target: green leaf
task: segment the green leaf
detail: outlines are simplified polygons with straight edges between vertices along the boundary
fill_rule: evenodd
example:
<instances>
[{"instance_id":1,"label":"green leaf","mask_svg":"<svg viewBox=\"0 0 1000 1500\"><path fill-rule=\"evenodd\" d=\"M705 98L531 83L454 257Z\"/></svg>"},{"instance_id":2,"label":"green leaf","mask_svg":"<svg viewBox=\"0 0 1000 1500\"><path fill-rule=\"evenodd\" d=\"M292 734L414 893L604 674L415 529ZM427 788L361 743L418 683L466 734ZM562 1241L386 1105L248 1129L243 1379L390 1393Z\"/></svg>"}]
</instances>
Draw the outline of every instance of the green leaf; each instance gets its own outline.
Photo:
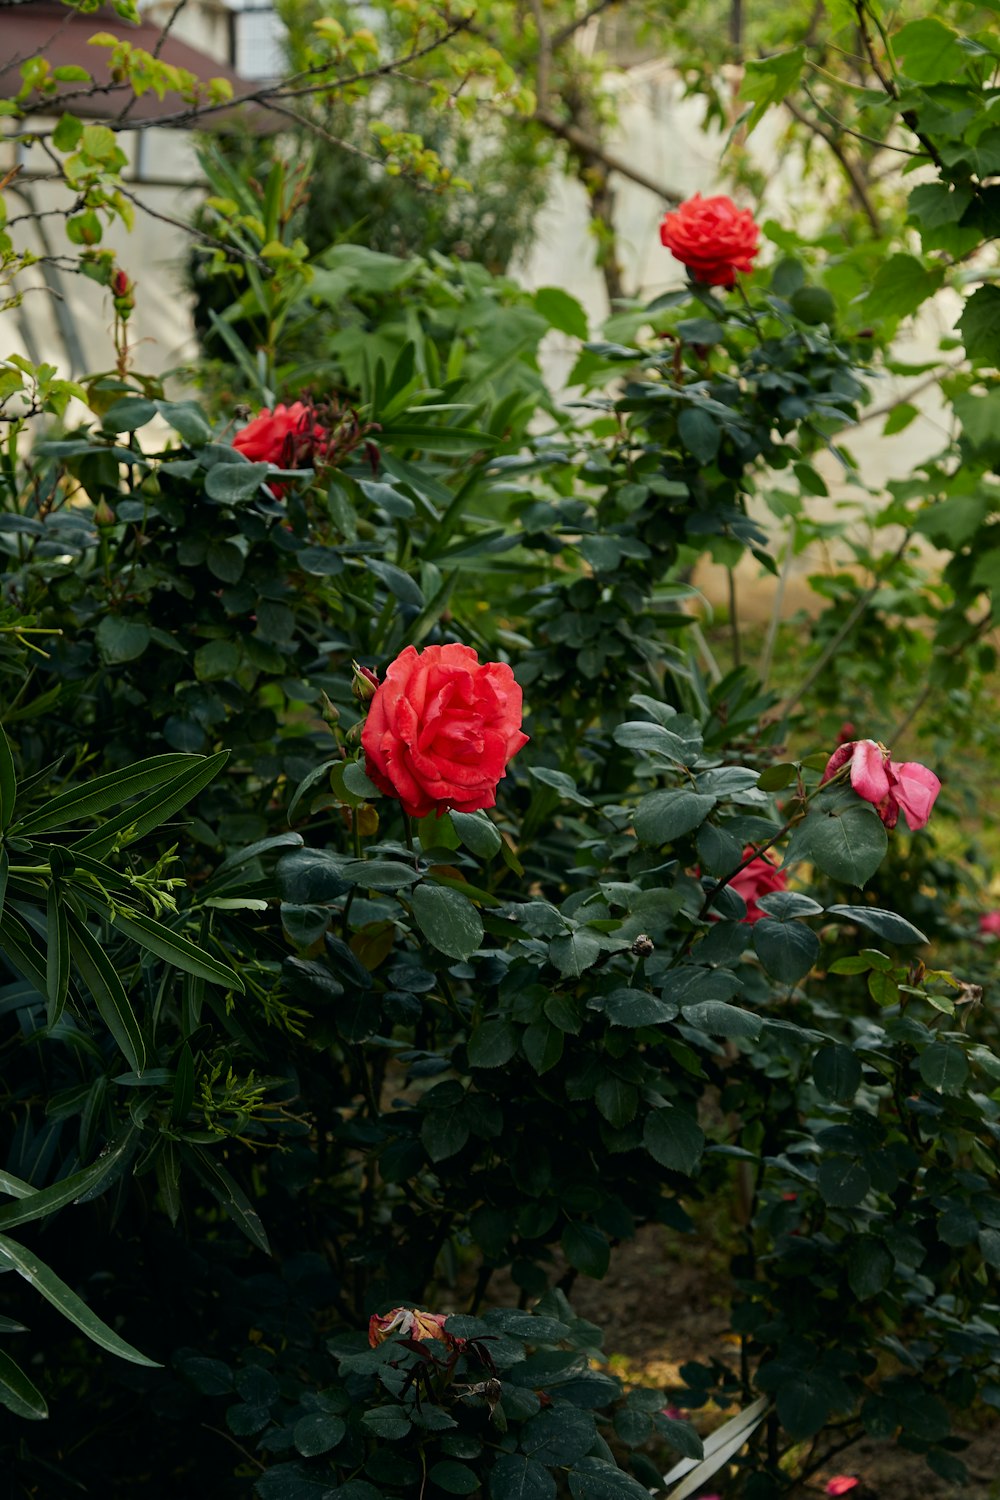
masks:
<instances>
[{"instance_id":1,"label":"green leaf","mask_svg":"<svg viewBox=\"0 0 1000 1500\"><path fill-rule=\"evenodd\" d=\"M643 1132L644 1145L654 1160L667 1169L691 1176L699 1163L705 1145L704 1133L690 1114L676 1106L668 1105L652 1111L647 1115Z\"/></svg>"},{"instance_id":2,"label":"green leaf","mask_svg":"<svg viewBox=\"0 0 1000 1500\"><path fill-rule=\"evenodd\" d=\"M500 832L484 812L466 813L452 811L449 816L456 833L463 844L475 855L480 858L490 858L499 851L502 841Z\"/></svg>"},{"instance_id":3,"label":"green leaf","mask_svg":"<svg viewBox=\"0 0 1000 1500\"><path fill-rule=\"evenodd\" d=\"M712 462L718 453L723 430L714 416L694 405L683 407L677 422L678 434L685 447L702 466Z\"/></svg>"},{"instance_id":4,"label":"green leaf","mask_svg":"<svg viewBox=\"0 0 1000 1500\"><path fill-rule=\"evenodd\" d=\"M593 1447L596 1433L595 1420L589 1413L567 1405L560 1404L542 1411L527 1421L521 1430L520 1445L524 1452L545 1465L562 1466L576 1462Z\"/></svg>"},{"instance_id":5,"label":"green leaf","mask_svg":"<svg viewBox=\"0 0 1000 1500\"><path fill-rule=\"evenodd\" d=\"M466 959L481 946L484 934L482 919L473 904L459 892L443 887L422 883L413 890L411 898L415 920L422 934L434 947L448 956L460 960Z\"/></svg>"},{"instance_id":6,"label":"green leaf","mask_svg":"<svg viewBox=\"0 0 1000 1500\"><path fill-rule=\"evenodd\" d=\"M161 1368L157 1362L149 1359L123 1340L96 1316L78 1296L43 1262L32 1253L6 1236L0 1235L0 1257L6 1257L15 1271L25 1279L64 1316L100 1347L130 1362L152 1368Z\"/></svg>"},{"instance_id":7,"label":"green leaf","mask_svg":"<svg viewBox=\"0 0 1000 1500\"><path fill-rule=\"evenodd\" d=\"M869 1174L859 1163L840 1157L822 1162L817 1173L817 1184L820 1194L829 1206L851 1208L859 1206L867 1194L871 1186Z\"/></svg>"},{"instance_id":8,"label":"green leaf","mask_svg":"<svg viewBox=\"0 0 1000 1500\"><path fill-rule=\"evenodd\" d=\"M740 92L741 98L753 101L754 106L744 127L748 135L756 128L770 107L782 104L785 99L796 91L805 60L805 47L800 46L778 53L764 60L748 59Z\"/></svg>"},{"instance_id":9,"label":"green leaf","mask_svg":"<svg viewBox=\"0 0 1000 1500\"><path fill-rule=\"evenodd\" d=\"M468 1041L468 1058L470 1066L489 1069L503 1066L516 1054L519 1040L517 1031L508 1021L501 1019L491 1019L481 1023L473 1032Z\"/></svg>"},{"instance_id":10,"label":"green leaf","mask_svg":"<svg viewBox=\"0 0 1000 1500\"><path fill-rule=\"evenodd\" d=\"M974 363L994 367L1000 366L1000 288L987 284L977 289L967 301L957 325L962 335L967 354Z\"/></svg>"},{"instance_id":11,"label":"green leaf","mask_svg":"<svg viewBox=\"0 0 1000 1500\"><path fill-rule=\"evenodd\" d=\"M92 832L85 835L72 846L73 851L85 851L99 858L107 854L113 846L124 847L135 842L168 820L211 782L229 758L229 750L224 750L210 757L178 756L183 768L168 781Z\"/></svg>"},{"instance_id":12,"label":"green leaf","mask_svg":"<svg viewBox=\"0 0 1000 1500\"><path fill-rule=\"evenodd\" d=\"M969 1074L969 1064L965 1053L960 1046L945 1042L933 1042L921 1055L918 1062L918 1069L923 1080L930 1088L945 1094L956 1095L962 1093Z\"/></svg>"},{"instance_id":13,"label":"green leaf","mask_svg":"<svg viewBox=\"0 0 1000 1500\"><path fill-rule=\"evenodd\" d=\"M490 1500L555 1500L556 1492L555 1480L549 1471L533 1459L519 1454L502 1454L497 1460L490 1473Z\"/></svg>"},{"instance_id":14,"label":"green leaf","mask_svg":"<svg viewBox=\"0 0 1000 1500\"><path fill-rule=\"evenodd\" d=\"M428 1473L428 1477L432 1483L449 1494L468 1495L480 1488L480 1478L476 1471L467 1465L452 1459L445 1459L433 1464Z\"/></svg>"},{"instance_id":15,"label":"green leaf","mask_svg":"<svg viewBox=\"0 0 1000 1500\"><path fill-rule=\"evenodd\" d=\"M339 1444L346 1432L346 1424L340 1417L317 1410L301 1418L295 1424L293 1431L295 1448L303 1457L312 1457L328 1452Z\"/></svg>"},{"instance_id":16,"label":"green leaf","mask_svg":"<svg viewBox=\"0 0 1000 1500\"><path fill-rule=\"evenodd\" d=\"M12 754L5 732L0 726L0 832L6 830L13 816L17 787L16 774Z\"/></svg>"},{"instance_id":17,"label":"green leaf","mask_svg":"<svg viewBox=\"0 0 1000 1500\"><path fill-rule=\"evenodd\" d=\"M209 1190L248 1239L266 1254L271 1254L266 1233L257 1212L230 1173L217 1162L207 1150L197 1145L185 1144L184 1154Z\"/></svg>"},{"instance_id":18,"label":"green leaf","mask_svg":"<svg viewBox=\"0 0 1000 1500\"><path fill-rule=\"evenodd\" d=\"M610 1124L616 1128L622 1128L634 1118L638 1107L638 1089L633 1085L611 1074L607 1074L597 1085L594 1097L598 1110Z\"/></svg>"},{"instance_id":19,"label":"green leaf","mask_svg":"<svg viewBox=\"0 0 1000 1500\"><path fill-rule=\"evenodd\" d=\"M897 914L877 907L854 905L835 905L827 908L827 914L865 927L888 941L901 945L929 942L928 938L910 922Z\"/></svg>"},{"instance_id":20,"label":"green leaf","mask_svg":"<svg viewBox=\"0 0 1000 1500\"><path fill-rule=\"evenodd\" d=\"M212 499L222 503L238 503L247 501L255 497L266 478L270 467L267 463L233 463L215 463L208 471L205 478L205 492Z\"/></svg>"},{"instance_id":21,"label":"green leaf","mask_svg":"<svg viewBox=\"0 0 1000 1500\"><path fill-rule=\"evenodd\" d=\"M958 83L970 58L958 33L949 26L934 18L925 18L907 23L893 36L892 43L896 55L902 59L903 71L908 78L919 84Z\"/></svg>"},{"instance_id":22,"label":"green leaf","mask_svg":"<svg viewBox=\"0 0 1000 1500\"><path fill-rule=\"evenodd\" d=\"M243 661L243 653L240 645L236 640L216 639L207 643L194 652L193 667L195 675L199 682L218 681L233 676L240 668Z\"/></svg>"},{"instance_id":23,"label":"green leaf","mask_svg":"<svg viewBox=\"0 0 1000 1500\"><path fill-rule=\"evenodd\" d=\"M151 639L150 628L142 622L129 621L117 616L105 615L95 633L95 639L101 659L105 665L115 665L136 659L144 652Z\"/></svg>"},{"instance_id":24,"label":"green leaf","mask_svg":"<svg viewBox=\"0 0 1000 1500\"><path fill-rule=\"evenodd\" d=\"M45 1419L48 1415L48 1409L44 1398L31 1381L14 1361L0 1350L0 1402L20 1418L32 1420Z\"/></svg>"},{"instance_id":25,"label":"green leaf","mask_svg":"<svg viewBox=\"0 0 1000 1500\"><path fill-rule=\"evenodd\" d=\"M404 1409L398 1405L385 1405L371 1408L361 1415L361 1424L379 1438L386 1441L394 1441L407 1436L411 1429L411 1423Z\"/></svg>"},{"instance_id":26,"label":"green leaf","mask_svg":"<svg viewBox=\"0 0 1000 1500\"><path fill-rule=\"evenodd\" d=\"M21 818L15 826L16 833L32 834L66 827L70 824L99 814L133 796L162 785L176 775L179 769L203 759L184 754L174 753L151 758L100 777L49 799L37 810Z\"/></svg>"},{"instance_id":27,"label":"green leaf","mask_svg":"<svg viewBox=\"0 0 1000 1500\"><path fill-rule=\"evenodd\" d=\"M581 1224L574 1220L565 1227L561 1240L562 1250L570 1265L597 1281L606 1275L612 1251L603 1230L598 1229L597 1224Z\"/></svg>"},{"instance_id":28,"label":"green leaf","mask_svg":"<svg viewBox=\"0 0 1000 1500\"><path fill-rule=\"evenodd\" d=\"M76 117L64 112L53 131L52 144L57 150L63 152L70 152L76 149L82 134L82 122Z\"/></svg>"},{"instance_id":29,"label":"green leaf","mask_svg":"<svg viewBox=\"0 0 1000 1500\"><path fill-rule=\"evenodd\" d=\"M533 299L536 309L552 327L572 337L586 341L589 335L587 315L579 301L564 290L556 287L543 287L536 292Z\"/></svg>"},{"instance_id":30,"label":"green leaf","mask_svg":"<svg viewBox=\"0 0 1000 1500\"><path fill-rule=\"evenodd\" d=\"M722 1001L708 1000L683 1006L683 1018L685 1022L710 1035L736 1039L757 1040L763 1027L763 1020L761 1016Z\"/></svg>"},{"instance_id":31,"label":"green leaf","mask_svg":"<svg viewBox=\"0 0 1000 1500\"><path fill-rule=\"evenodd\" d=\"M793 985L811 971L819 952L819 940L815 932L799 920L783 922L766 917L753 924L753 946L767 973L782 984Z\"/></svg>"},{"instance_id":32,"label":"green leaf","mask_svg":"<svg viewBox=\"0 0 1000 1500\"><path fill-rule=\"evenodd\" d=\"M230 966L214 958L189 939L174 932L169 928L149 917L138 913L126 913L118 909L109 915L113 925L140 946L152 952L176 968L243 994L245 987L241 978Z\"/></svg>"},{"instance_id":33,"label":"green leaf","mask_svg":"<svg viewBox=\"0 0 1000 1500\"><path fill-rule=\"evenodd\" d=\"M565 773L547 767L529 766L529 773L534 779L555 790L564 798L584 807L592 808L593 802L578 791L575 780Z\"/></svg>"},{"instance_id":34,"label":"green leaf","mask_svg":"<svg viewBox=\"0 0 1000 1500\"><path fill-rule=\"evenodd\" d=\"M838 1406L840 1382L833 1382L820 1371L796 1370L795 1377L783 1385L777 1396L777 1411L782 1424L794 1439L801 1440L811 1436L822 1429Z\"/></svg>"},{"instance_id":35,"label":"green leaf","mask_svg":"<svg viewBox=\"0 0 1000 1500\"><path fill-rule=\"evenodd\" d=\"M549 959L562 975L577 978L596 961L602 951L602 944L597 934L582 927L556 937L549 943Z\"/></svg>"},{"instance_id":36,"label":"green leaf","mask_svg":"<svg viewBox=\"0 0 1000 1500\"><path fill-rule=\"evenodd\" d=\"M862 1082L862 1070L859 1060L850 1047L843 1044L826 1044L818 1050L813 1063L813 1077L817 1088L824 1097L831 1100L851 1100Z\"/></svg>"},{"instance_id":37,"label":"green leaf","mask_svg":"<svg viewBox=\"0 0 1000 1500\"><path fill-rule=\"evenodd\" d=\"M116 1172L120 1162L131 1146L133 1135L132 1128L127 1128L116 1144L90 1166L59 1181L45 1189L32 1189L17 1201L0 1208L0 1231L6 1231L22 1223L47 1217L86 1194L91 1197L96 1195L96 1189Z\"/></svg>"},{"instance_id":38,"label":"green leaf","mask_svg":"<svg viewBox=\"0 0 1000 1500\"><path fill-rule=\"evenodd\" d=\"M547 1022L538 1022L527 1026L522 1039L522 1046L525 1056L535 1072L541 1075L551 1070L561 1059L565 1042L565 1034L562 1029Z\"/></svg>"},{"instance_id":39,"label":"green leaf","mask_svg":"<svg viewBox=\"0 0 1000 1500\"><path fill-rule=\"evenodd\" d=\"M589 1455L579 1460L569 1472L568 1477L570 1493L574 1500L649 1500L649 1491L636 1480L614 1464Z\"/></svg>"},{"instance_id":40,"label":"green leaf","mask_svg":"<svg viewBox=\"0 0 1000 1500\"><path fill-rule=\"evenodd\" d=\"M141 1074L146 1066L146 1050L142 1033L116 969L95 937L73 911L67 909L66 915L73 958L92 996L100 1016L135 1072Z\"/></svg>"},{"instance_id":41,"label":"green leaf","mask_svg":"<svg viewBox=\"0 0 1000 1500\"><path fill-rule=\"evenodd\" d=\"M848 1282L854 1295L861 1301L874 1297L883 1291L890 1282L894 1267L893 1257L882 1240L870 1236L853 1240L849 1246L847 1260Z\"/></svg>"},{"instance_id":42,"label":"green leaf","mask_svg":"<svg viewBox=\"0 0 1000 1500\"><path fill-rule=\"evenodd\" d=\"M911 315L931 296L939 289L944 277L944 268L939 266L928 268L914 256L899 252L882 263L877 271L868 294L860 305L867 315L875 319L900 319Z\"/></svg>"},{"instance_id":43,"label":"green leaf","mask_svg":"<svg viewBox=\"0 0 1000 1500\"><path fill-rule=\"evenodd\" d=\"M47 992L46 959L38 950L28 930L8 908L0 918L0 947L5 957L44 998Z\"/></svg>"},{"instance_id":44,"label":"green leaf","mask_svg":"<svg viewBox=\"0 0 1000 1500\"><path fill-rule=\"evenodd\" d=\"M70 974L70 950L65 900L59 882L52 878L47 894L46 903L46 972L47 1022L50 1028L56 1024L62 1013L67 999Z\"/></svg>"},{"instance_id":45,"label":"green leaf","mask_svg":"<svg viewBox=\"0 0 1000 1500\"><path fill-rule=\"evenodd\" d=\"M815 804L795 833L795 856L809 858L832 879L862 887L878 868L887 852L888 840L886 830L874 809L858 801L844 802L839 800L831 805Z\"/></svg>"},{"instance_id":46,"label":"green leaf","mask_svg":"<svg viewBox=\"0 0 1000 1500\"><path fill-rule=\"evenodd\" d=\"M643 797L637 808L634 821L636 835L642 842L656 846L666 845L692 831L704 822L716 804L717 798L685 789L657 790Z\"/></svg>"}]
</instances>

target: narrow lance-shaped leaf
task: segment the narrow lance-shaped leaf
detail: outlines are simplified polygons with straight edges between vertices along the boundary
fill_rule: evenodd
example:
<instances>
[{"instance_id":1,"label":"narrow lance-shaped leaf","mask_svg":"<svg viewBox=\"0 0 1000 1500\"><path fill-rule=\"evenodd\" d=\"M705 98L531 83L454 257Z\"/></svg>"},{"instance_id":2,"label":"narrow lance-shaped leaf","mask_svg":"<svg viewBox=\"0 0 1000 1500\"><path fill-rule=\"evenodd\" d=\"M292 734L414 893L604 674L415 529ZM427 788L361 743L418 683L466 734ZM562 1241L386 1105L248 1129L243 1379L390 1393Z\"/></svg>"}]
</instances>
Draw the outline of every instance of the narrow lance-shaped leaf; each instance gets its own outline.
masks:
<instances>
[{"instance_id":1,"label":"narrow lance-shaped leaf","mask_svg":"<svg viewBox=\"0 0 1000 1500\"><path fill-rule=\"evenodd\" d=\"M35 946L26 927L8 908L0 918L0 950L29 983L35 986L41 996L45 996L47 987L45 958Z\"/></svg>"},{"instance_id":2,"label":"narrow lance-shaped leaf","mask_svg":"<svg viewBox=\"0 0 1000 1500\"><path fill-rule=\"evenodd\" d=\"M17 789L16 774L12 754L3 728L0 726L0 830L5 830L12 819Z\"/></svg>"},{"instance_id":3,"label":"narrow lance-shaped leaf","mask_svg":"<svg viewBox=\"0 0 1000 1500\"><path fill-rule=\"evenodd\" d=\"M88 897L88 904L108 916L115 927L138 944L179 969L241 993L245 991L243 981L233 968L209 955L197 944L144 914L117 910L110 912L104 905Z\"/></svg>"},{"instance_id":4,"label":"narrow lance-shaped leaf","mask_svg":"<svg viewBox=\"0 0 1000 1500\"><path fill-rule=\"evenodd\" d=\"M16 1202L0 1208L0 1231L5 1231L19 1224L46 1217L87 1193L91 1193L104 1181L114 1174L133 1140L133 1132L130 1126L115 1145L90 1166L61 1180L47 1188L30 1191Z\"/></svg>"},{"instance_id":5,"label":"narrow lance-shaped leaf","mask_svg":"<svg viewBox=\"0 0 1000 1500\"><path fill-rule=\"evenodd\" d=\"M19 1417L31 1420L45 1419L48 1415L48 1409L44 1398L21 1368L7 1354L0 1350L0 1402Z\"/></svg>"},{"instance_id":6,"label":"narrow lance-shaped leaf","mask_svg":"<svg viewBox=\"0 0 1000 1500\"><path fill-rule=\"evenodd\" d=\"M47 920L46 988L47 1002L47 1020L50 1027L54 1026L61 1016L67 999L70 973L70 949L65 900L58 881L53 878L49 885L46 908Z\"/></svg>"},{"instance_id":7,"label":"narrow lance-shaped leaf","mask_svg":"<svg viewBox=\"0 0 1000 1500\"><path fill-rule=\"evenodd\" d=\"M246 1195L228 1172L203 1148L192 1145L185 1153L198 1175L237 1225L251 1241L266 1253L270 1255L270 1248L264 1227Z\"/></svg>"},{"instance_id":8,"label":"narrow lance-shaped leaf","mask_svg":"<svg viewBox=\"0 0 1000 1500\"><path fill-rule=\"evenodd\" d=\"M135 1072L141 1074L146 1064L146 1049L140 1028L116 969L86 925L71 911L66 911L73 958L92 995L99 1013Z\"/></svg>"},{"instance_id":9,"label":"narrow lance-shaped leaf","mask_svg":"<svg viewBox=\"0 0 1000 1500\"><path fill-rule=\"evenodd\" d=\"M42 807L20 819L16 826L17 833L35 833L64 827L74 822L97 815L131 797L170 780L179 768L202 758L176 753L146 759L132 766L97 778L47 800Z\"/></svg>"},{"instance_id":10,"label":"narrow lance-shaped leaf","mask_svg":"<svg viewBox=\"0 0 1000 1500\"><path fill-rule=\"evenodd\" d=\"M100 1347L131 1362L153 1368L160 1368L159 1364L145 1356L122 1339L98 1317L76 1293L58 1277L48 1265L22 1246L4 1235L0 1235L0 1264L3 1258L64 1316Z\"/></svg>"},{"instance_id":11,"label":"narrow lance-shaped leaf","mask_svg":"<svg viewBox=\"0 0 1000 1500\"><path fill-rule=\"evenodd\" d=\"M229 758L228 750L207 758L183 757L188 762L195 761L167 783L144 797L111 820L82 838L72 847L74 854L78 849L100 856L107 854L116 843L122 846L134 842L165 822L209 783Z\"/></svg>"}]
</instances>

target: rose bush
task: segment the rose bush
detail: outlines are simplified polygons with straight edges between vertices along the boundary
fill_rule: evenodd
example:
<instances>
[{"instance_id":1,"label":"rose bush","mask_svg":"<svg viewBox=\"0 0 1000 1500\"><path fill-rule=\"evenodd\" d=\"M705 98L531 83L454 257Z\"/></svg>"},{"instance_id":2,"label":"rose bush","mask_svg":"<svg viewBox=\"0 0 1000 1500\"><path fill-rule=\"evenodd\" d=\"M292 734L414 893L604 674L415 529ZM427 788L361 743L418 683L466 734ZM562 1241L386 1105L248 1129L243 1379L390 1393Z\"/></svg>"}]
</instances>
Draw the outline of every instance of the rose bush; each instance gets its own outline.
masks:
<instances>
[{"instance_id":1,"label":"rose bush","mask_svg":"<svg viewBox=\"0 0 1000 1500\"><path fill-rule=\"evenodd\" d=\"M759 247L759 230L750 211L739 209L727 195L719 195L703 199L699 193L664 216L660 228L661 243L688 268L694 280L706 285L733 288L737 272L750 273Z\"/></svg>"},{"instance_id":2,"label":"rose bush","mask_svg":"<svg viewBox=\"0 0 1000 1500\"><path fill-rule=\"evenodd\" d=\"M372 698L362 737L367 773L379 790L398 799L409 816L420 818L433 811L471 812L495 806L497 783L504 777L506 765L529 740L521 730L522 695L508 664L479 662L476 652L463 644L427 647L422 653L410 645L394 660Z\"/></svg>"}]
</instances>

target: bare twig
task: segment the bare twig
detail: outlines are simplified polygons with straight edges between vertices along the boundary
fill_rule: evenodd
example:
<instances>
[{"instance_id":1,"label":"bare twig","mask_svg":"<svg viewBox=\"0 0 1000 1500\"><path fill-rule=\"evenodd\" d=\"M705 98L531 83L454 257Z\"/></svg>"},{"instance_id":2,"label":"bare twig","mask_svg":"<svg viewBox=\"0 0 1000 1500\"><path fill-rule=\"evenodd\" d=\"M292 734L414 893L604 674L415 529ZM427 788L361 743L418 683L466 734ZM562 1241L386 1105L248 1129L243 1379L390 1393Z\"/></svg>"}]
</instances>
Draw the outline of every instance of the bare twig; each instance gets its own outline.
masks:
<instances>
[{"instance_id":1,"label":"bare twig","mask_svg":"<svg viewBox=\"0 0 1000 1500\"><path fill-rule=\"evenodd\" d=\"M594 19L620 2L620 0L595 0L594 4L582 14L556 31L550 39L550 45L553 52L558 50L580 30L584 28Z\"/></svg>"},{"instance_id":2,"label":"bare twig","mask_svg":"<svg viewBox=\"0 0 1000 1500\"><path fill-rule=\"evenodd\" d=\"M785 107L794 118L814 133L819 139L823 140L847 176L852 191L876 236L881 237L882 227L863 177L856 163L849 158L834 134L808 115L791 98L786 97L784 101Z\"/></svg>"},{"instance_id":3,"label":"bare twig","mask_svg":"<svg viewBox=\"0 0 1000 1500\"><path fill-rule=\"evenodd\" d=\"M611 152L607 151L598 140L572 123L564 121L548 110L537 109L532 117L534 121L568 144L579 155L602 165L608 170L623 176L648 190L668 203L676 204L682 200L683 195L657 181Z\"/></svg>"}]
</instances>

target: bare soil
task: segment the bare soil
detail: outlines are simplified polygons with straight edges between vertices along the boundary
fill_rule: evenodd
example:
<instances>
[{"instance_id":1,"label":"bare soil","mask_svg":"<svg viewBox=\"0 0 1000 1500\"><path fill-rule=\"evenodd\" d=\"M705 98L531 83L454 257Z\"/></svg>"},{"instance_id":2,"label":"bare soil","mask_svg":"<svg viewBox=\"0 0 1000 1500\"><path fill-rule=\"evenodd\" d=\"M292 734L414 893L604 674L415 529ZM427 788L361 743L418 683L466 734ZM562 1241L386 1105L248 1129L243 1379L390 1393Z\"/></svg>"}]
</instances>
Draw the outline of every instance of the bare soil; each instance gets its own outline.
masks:
<instances>
[{"instance_id":1,"label":"bare soil","mask_svg":"<svg viewBox=\"0 0 1000 1500\"><path fill-rule=\"evenodd\" d=\"M729 1280L725 1255L714 1244L696 1236L682 1240L659 1227L650 1227L616 1249L608 1276L601 1283L578 1277L570 1294L575 1312L606 1329L605 1346L611 1370L626 1380L666 1388L684 1386L678 1370L687 1360L706 1360L713 1356L737 1368L738 1348L728 1329ZM970 1444L960 1456L970 1472L970 1484L963 1489L934 1475L921 1457L887 1443L863 1439L836 1456L830 1467L812 1476L800 1489L801 1498L826 1495L826 1484L835 1475L856 1477L860 1483L847 1493L847 1500L1000 1500L1000 1422L992 1412L984 1412L980 1427L959 1433ZM714 1424L694 1413L696 1425L707 1428Z\"/></svg>"}]
</instances>

